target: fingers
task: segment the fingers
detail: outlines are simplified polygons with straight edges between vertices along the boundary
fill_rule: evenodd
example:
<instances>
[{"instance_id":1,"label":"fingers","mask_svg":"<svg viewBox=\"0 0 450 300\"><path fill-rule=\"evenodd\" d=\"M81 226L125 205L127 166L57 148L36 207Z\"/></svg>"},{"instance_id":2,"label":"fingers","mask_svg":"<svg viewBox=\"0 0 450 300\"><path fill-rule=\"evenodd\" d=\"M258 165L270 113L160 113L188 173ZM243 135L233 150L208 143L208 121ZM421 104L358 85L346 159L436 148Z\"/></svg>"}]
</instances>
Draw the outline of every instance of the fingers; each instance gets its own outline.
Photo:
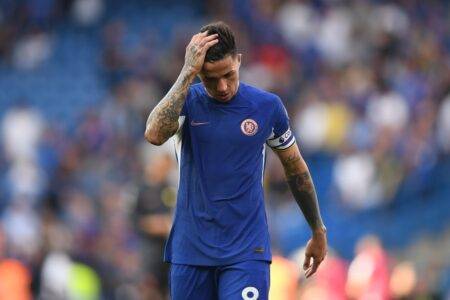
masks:
<instances>
[{"instance_id":1,"label":"fingers","mask_svg":"<svg viewBox=\"0 0 450 300\"><path fill-rule=\"evenodd\" d=\"M196 34L192 37L191 41L200 42L205 39L210 39L218 36L218 34L214 34L208 35L208 33L206 30L205 32L201 32Z\"/></svg>"},{"instance_id":2,"label":"fingers","mask_svg":"<svg viewBox=\"0 0 450 300\"><path fill-rule=\"evenodd\" d=\"M207 36L202 39L205 43L213 40L218 38L218 34L213 34L208 36Z\"/></svg>"},{"instance_id":3,"label":"fingers","mask_svg":"<svg viewBox=\"0 0 450 300\"><path fill-rule=\"evenodd\" d=\"M317 259L313 259L313 263L311 267L306 270L305 274L306 278L308 278L314 274L317 270L319 264L320 264Z\"/></svg>"},{"instance_id":4,"label":"fingers","mask_svg":"<svg viewBox=\"0 0 450 300\"><path fill-rule=\"evenodd\" d=\"M203 47L209 43L215 40L218 40L218 34L215 34L207 36L201 38L201 40L199 42L199 46L202 47Z\"/></svg>"},{"instance_id":5,"label":"fingers","mask_svg":"<svg viewBox=\"0 0 450 300\"><path fill-rule=\"evenodd\" d=\"M312 256L308 254L305 254L305 258L303 266L303 269L306 270L310 267L310 263L311 259Z\"/></svg>"},{"instance_id":6,"label":"fingers","mask_svg":"<svg viewBox=\"0 0 450 300\"><path fill-rule=\"evenodd\" d=\"M314 256L312 265L305 271L305 275L307 279L308 278L315 274L319 266L323 260L324 259L318 259L316 256L315 258Z\"/></svg>"},{"instance_id":7,"label":"fingers","mask_svg":"<svg viewBox=\"0 0 450 300\"><path fill-rule=\"evenodd\" d=\"M218 34L206 35L206 32L202 32L197 34L192 37L191 42L187 45L186 49L195 49L194 51L198 53L206 53L206 52L209 48L217 43L218 43Z\"/></svg>"},{"instance_id":8,"label":"fingers","mask_svg":"<svg viewBox=\"0 0 450 300\"><path fill-rule=\"evenodd\" d=\"M191 41L192 42L197 42L197 43L203 39L203 38L212 36L214 35L208 35L208 32L206 31L202 32L196 34L192 36Z\"/></svg>"},{"instance_id":9,"label":"fingers","mask_svg":"<svg viewBox=\"0 0 450 300\"><path fill-rule=\"evenodd\" d=\"M212 35L201 37L199 37L200 40L196 42L198 48L200 53L206 53L206 52L209 48L217 43L218 43L219 39L218 38L218 34L214 34Z\"/></svg>"},{"instance_id":10,"label":"fingers","mask_svg":"<svg viewBox=\"0 0 450 300\"><path fill-rule=\"evenodd\" d=\"M200 71L204 61L206 53L209 48L219 42L218 34L214 34L208 35L208 32L203 32L197 34L193 36L190 42L186 47L185 60L185 65L191 70L195 72Z\"/></svg>"},{"instance_id":11,"label":"fingers","mask_svg":"<svg viewBox=\"0 0 450 300\"><path fill-rule=\"evenodd\" d=\"M218 43L220 41L217 39L213 39L215 40L210 41L205 44L204 49L205 51L209 49L212 46Z\"/></svg>"}]
</instances>

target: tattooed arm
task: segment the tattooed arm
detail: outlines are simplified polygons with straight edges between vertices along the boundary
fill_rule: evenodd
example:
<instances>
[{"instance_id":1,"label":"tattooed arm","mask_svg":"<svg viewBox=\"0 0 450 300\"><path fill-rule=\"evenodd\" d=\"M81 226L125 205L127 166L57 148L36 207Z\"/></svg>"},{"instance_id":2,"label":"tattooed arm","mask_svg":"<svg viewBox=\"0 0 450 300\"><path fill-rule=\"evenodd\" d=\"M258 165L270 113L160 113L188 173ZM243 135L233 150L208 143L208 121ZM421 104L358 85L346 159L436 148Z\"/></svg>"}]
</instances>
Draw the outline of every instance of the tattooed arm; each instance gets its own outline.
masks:
<instances>
[{"instance_id":1,"label":"tattooed arm","mask_svg":"<svg viewBox=\"0 0 450 300\"><path fill-rule=\"evenodd\" d=\"M306 277L309 277L315 273L318 267L325 257L327 250L326 230L321 217L317 197L310 173L306 164L300 153L297 144L296 143L284 150L279 150L275 151L281 161L284 168L288 184L293 195L302 212L312 231L312 237L308 242L306 249L304 267ZM314 260L311 265L311 258Z\"/></svg>"},{"instance_id":2,"label":"tattooed arm","mask_svg":"<svg viewBox=\"0 0 450 300\"><path fill-rule=\"evenodd\" d=\"M170 90L152 111L149 116L146 123L145 137L147 141L155 145L161 145L171 137L177 130L179 125L178 120L181 111L190 85L202 68L206 52L209 48L218 42L217 34L209 35L207 31L194 35L186 48L185 62L181 72L178 78Z\"/></svg>"},{"instance_id":3,"label":"tattooed arm","mask_svg":"<svg viewBox=\"0 0 450 300\"><path fill-rule=\"evenodd\" d=\"M188 89L195 76L183 69L175 83L166 95L152 111L147 119L146 126L145 137L147 141L155 145L161 145L177 131L179 125L178 120L181 110L184 104Z\"/></svg>"}]
</instances>

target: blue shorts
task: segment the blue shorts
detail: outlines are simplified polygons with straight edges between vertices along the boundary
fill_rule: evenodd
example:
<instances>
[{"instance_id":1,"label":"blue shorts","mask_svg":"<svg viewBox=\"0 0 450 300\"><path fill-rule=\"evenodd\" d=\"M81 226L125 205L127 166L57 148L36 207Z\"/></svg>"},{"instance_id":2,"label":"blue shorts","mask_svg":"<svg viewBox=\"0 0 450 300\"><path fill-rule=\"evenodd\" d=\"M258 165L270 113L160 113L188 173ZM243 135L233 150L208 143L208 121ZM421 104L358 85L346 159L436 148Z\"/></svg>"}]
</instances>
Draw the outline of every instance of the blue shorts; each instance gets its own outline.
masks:
<instances>
[{"instance_id":1,"label":"blue shorts","mask_svg":"<svg viewBox=\"0 0 450 300\"><path fill-rule=\"evenodd\" d=\"M171 264L170 273L170 291L172 300L253 300L267 300L268 296L270 280L270 264L266 261L245 261L240 263L224 266L216 266L212 267L204 266L195 266L175 264Z\"/></svg>"}]
</instances>

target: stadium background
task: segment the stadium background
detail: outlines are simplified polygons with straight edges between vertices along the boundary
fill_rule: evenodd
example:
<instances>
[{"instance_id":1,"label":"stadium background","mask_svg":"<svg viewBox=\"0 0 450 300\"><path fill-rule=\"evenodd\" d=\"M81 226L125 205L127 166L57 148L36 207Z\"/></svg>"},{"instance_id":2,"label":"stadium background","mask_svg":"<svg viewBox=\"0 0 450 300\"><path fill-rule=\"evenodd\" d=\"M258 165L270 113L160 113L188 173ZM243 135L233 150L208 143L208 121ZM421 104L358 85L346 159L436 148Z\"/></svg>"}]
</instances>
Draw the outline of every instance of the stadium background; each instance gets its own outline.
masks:
<instances>
[{"instance_id":1,"label":"stadium background","mask_svg":"<svg viewBox=\"0 0 450 300\"><path fill-rule=\"evenodd\" d=\"M275 256L273 265L271 299L450 299L450 5L448 1L314 0L307 1L261 0L208 1L80 0L0 0L0 299L28 299L40 295L41 299L137 299L156 294L157 286L151 279L151 264L141 262L143 244L154 250L169 227L167 217L174 204L177 168L170 145L157 148L145 143L143 136L145 120L150 110L170 87L182 66L186 42L201 25L213 20L225 20L234 29L242 56L241 80L278 93L285 103L302 151L313 175L329 237L330 255L314 279L305 281L300 273L299 254L310 233L284 182L281 166L273 155L268 156L266 175L266 202ZM153 238L143 238L139 220L147 214L153 217ZM136 204L140 198L154 204L143 208ZM151 182L158 186L157 191L147 188Z\"/></svg>"}]
</instances>

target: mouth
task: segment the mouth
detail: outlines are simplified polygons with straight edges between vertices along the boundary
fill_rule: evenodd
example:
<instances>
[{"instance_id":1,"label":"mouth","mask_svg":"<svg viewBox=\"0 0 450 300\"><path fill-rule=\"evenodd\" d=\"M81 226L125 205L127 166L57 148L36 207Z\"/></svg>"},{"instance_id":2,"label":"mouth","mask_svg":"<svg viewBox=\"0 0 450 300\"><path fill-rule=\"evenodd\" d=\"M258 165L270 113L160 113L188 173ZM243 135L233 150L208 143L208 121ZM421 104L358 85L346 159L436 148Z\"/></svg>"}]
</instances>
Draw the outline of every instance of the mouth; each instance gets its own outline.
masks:
<instances>
[{"instance_id":1,"label":"mouth","mask_svg":"<svg viewBox=\"0 0 450 300\"><path fill-rule=\"evenodd\" d=\"M229 96L229 93L220 93L222 94L218 94L217 97L218 99L223 100L228 100Z\"/></svg>"}]
</instances>

